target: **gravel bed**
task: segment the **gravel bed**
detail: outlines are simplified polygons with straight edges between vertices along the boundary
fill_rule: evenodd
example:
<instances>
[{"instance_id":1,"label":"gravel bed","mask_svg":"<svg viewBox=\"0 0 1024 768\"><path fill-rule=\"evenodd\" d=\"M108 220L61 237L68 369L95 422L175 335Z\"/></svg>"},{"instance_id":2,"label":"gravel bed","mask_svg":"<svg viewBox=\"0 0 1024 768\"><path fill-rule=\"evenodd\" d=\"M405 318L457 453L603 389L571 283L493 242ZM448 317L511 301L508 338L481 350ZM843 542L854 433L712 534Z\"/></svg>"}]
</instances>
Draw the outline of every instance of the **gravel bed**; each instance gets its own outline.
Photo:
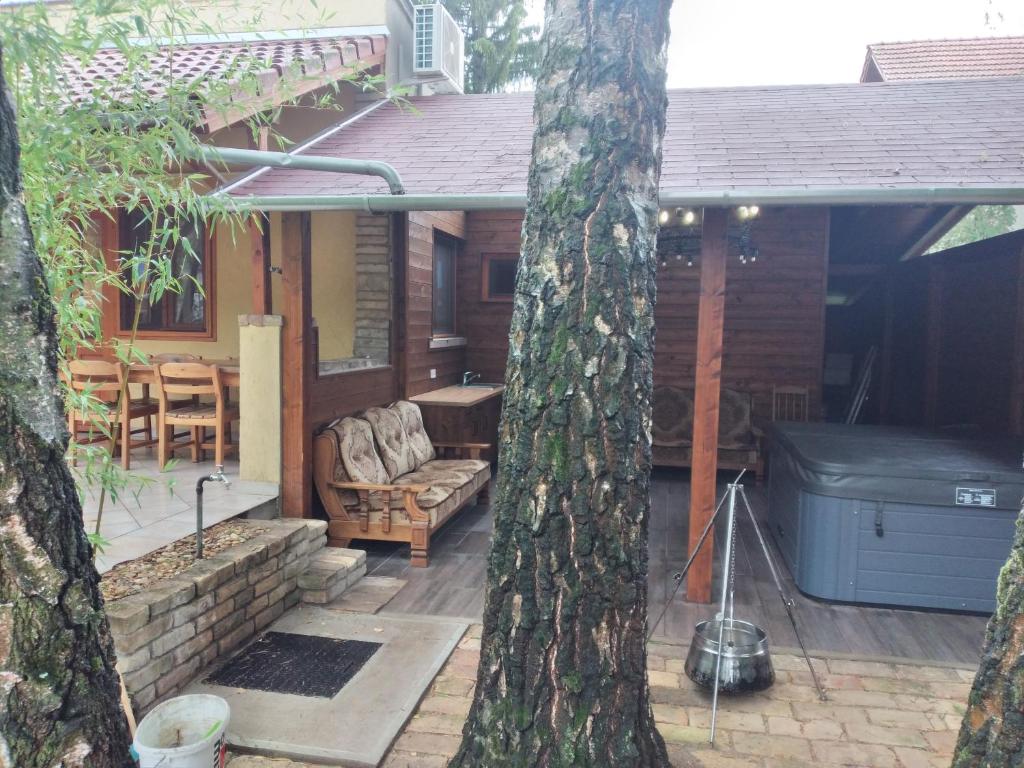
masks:
<instances>
[{"instance_id":1,"label":"gravel bed","mask_svg":"<svg viewBox=\"0 0 1024 768\"><path fill-rule=\"evenodd\" d=\"M104 599L109 602L136 594L164 579L170 578L184 571L195 562L195 533L136 559L116 565L102 576L100 586ZM228 520L204 530L204 555L211 556L244 542L270 530L250 521Z\"/></svg>"}]
</instances>

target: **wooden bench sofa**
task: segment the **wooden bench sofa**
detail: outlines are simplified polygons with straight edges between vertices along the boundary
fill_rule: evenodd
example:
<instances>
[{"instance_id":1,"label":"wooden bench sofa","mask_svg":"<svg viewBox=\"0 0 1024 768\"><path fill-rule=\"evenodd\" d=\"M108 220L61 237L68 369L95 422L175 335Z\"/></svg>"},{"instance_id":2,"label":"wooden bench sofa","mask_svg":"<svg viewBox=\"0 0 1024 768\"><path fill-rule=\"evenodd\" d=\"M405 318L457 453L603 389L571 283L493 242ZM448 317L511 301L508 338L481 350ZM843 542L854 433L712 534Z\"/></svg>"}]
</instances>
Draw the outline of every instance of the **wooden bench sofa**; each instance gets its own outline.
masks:
<instances>
[{"instance_id":1,"label":"wooden bench sofa","mask_svg":"<svg viewBox=\"0 0 1024 768\"><path fill-rule=\"evenodd\" d=\"M692 439L694 408L694 389L665 385L654 387L652 420L653 460L654 466L690 467L692 460ZM750 394L723 387L720 391L720 411L717 467L724 470L749 469L759 481L765 472L762 451L763 432L753 423L753 400Z\"/></svg>"},{"instance_id":2,"label":"wooden bench sofa","mask_svg":"<svg viewBox=\"0 0 1024 768\"><path fill-rule=\"evenodd\" d=\"M491 473L490 464L478 458L488 444L432 443L425 431L418 405L402 400L386 408L371 408L355 417L346 417L325 428L314 440L314 482L329 518L329 543L346 547L353 538L410 542L412 566L428 566L431 535L449 518L476 498L486 500Z\"/></svg>"}]
</instances>

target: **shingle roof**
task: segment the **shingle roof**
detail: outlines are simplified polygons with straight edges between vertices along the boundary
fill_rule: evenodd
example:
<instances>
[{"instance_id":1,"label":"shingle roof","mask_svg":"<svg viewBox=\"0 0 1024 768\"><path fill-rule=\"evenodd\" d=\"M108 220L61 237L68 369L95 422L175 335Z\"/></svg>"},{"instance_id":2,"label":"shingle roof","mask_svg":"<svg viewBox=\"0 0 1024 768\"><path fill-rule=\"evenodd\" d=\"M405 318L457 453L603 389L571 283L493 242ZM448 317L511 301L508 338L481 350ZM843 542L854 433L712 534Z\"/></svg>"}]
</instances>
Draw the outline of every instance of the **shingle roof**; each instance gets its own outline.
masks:
<instances>
[{"instance_id":1,"label":"shingle roof","mask_svg":"<svg viewBox=\"0 0 1024 768\"><path fill-rule=\"evenodd\" d=\"M960 82L889 83L685 90L670 90L661 185L663 199L730 190L878 189L900 187L913 190L943 185L980 188L1024 186L1024 78ZM332 130L300 151L313 155L382 160L396 166L410 194L525 193L531 147L533 94L434 96L412 99L413 111L387 103L344 127ZM381 179L293 169L261 169L228 188L233 195L311 195L388 193Z\"/></svg>"},{"instance_id":2,"label":"shingle roof","mask_svg":"<svg viewBox=\"0 0 1024 768\"><path fill-rule=\"evenodd\" d=\"M203 85L215 79L230 83L241 76L243 69L256 85L257 94L249 81L233 95L238 104L296 95L335 80L355 67L367 67L383 62L387 40L383 35L343 36L292 39L191 43L162 47L147 56L149 68L135 67L132 72L145 72L128 83L125 79L125 57L118 49L102 48L85 65L69 56L65 61L64 72L69 100L76 103L90 99L95 94L126 88L144 91L156 102L168 95L168 81L176 80L178 87L201 95ZM280 89L280 83L288 74L293 77L287 89Z\"/></svg>"},{"instance_id":3,"label":"shingle roof","mask_svg":"<svg viewBox=\"0 0 1024 768\"><path fill-rule=\"evenodd\" d=\"M931 40L869 44L862 79L876 79L871 71L872 64L883 81L928 79L1009 77L1024 75L1024 36Z\"/></svg>"}]
</instances>

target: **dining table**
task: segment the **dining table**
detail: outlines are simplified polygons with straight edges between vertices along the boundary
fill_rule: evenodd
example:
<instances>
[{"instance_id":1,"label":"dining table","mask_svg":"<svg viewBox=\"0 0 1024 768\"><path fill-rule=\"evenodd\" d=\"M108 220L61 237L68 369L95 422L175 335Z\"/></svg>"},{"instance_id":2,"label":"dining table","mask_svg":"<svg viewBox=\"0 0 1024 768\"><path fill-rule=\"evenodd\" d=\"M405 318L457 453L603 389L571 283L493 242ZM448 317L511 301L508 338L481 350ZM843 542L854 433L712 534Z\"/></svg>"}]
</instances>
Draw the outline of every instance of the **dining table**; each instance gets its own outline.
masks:
<instances>
[{"instance_id":1,"label":"dining table","mask_svg":"<svg viewBox=\"0 0 1024 768\"><path fill-rule=\"evenodd\" d=\"M228 387L240 387L240 366L238 360L226 360L204 359L193 362L203 365L216 365L220 369L222 383ZM128 379L130 384L139 384L156 385L156 378L154 368L156 364L132 363L129 367L129 374Z\"/></svg>"}]
</instances>

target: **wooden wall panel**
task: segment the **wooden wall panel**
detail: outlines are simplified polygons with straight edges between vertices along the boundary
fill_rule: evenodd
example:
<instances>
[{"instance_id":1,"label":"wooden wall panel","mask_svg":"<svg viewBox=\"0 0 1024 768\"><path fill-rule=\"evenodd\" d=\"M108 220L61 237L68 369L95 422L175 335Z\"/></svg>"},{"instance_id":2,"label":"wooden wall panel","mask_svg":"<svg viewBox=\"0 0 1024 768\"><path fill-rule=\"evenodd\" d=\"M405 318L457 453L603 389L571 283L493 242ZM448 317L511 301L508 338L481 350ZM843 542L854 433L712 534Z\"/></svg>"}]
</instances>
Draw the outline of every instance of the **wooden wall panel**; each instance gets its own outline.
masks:
<instances>
[{"instance_id":1,"label":"wooden wall panel","mask_svg":"<svg viewBox=\"0 0 1024 768\"><path fill-rule=\"evenodd\" d=\"M722 385L754 394L756 419L767 422L771 412L771 393L773 385L798 385L810 388L812 415L820 411L824 336L824 313L828 260L829 214L827 207L767 208L754 226L753 237L762 254L756 263L743 265L734 254L728 258ZM466 219L467 244L460 260L459 301L464 323L460 330L467 336L466 367L481 373L484 380L503 381L512 305L481 302L480 269L482 253L518 252L522 215L515 212L470 212ZM659 268L656 324L655 383L694 387L700 269L670 258L666 267Z\"/></svg>"},{"instance_id":2,"label":"wooden wall panel","mask_svg":"<svg viewBox=\"0 0 1024 768\"><path fill-rule=\"evenodd\" d=\"M463 332L467 339L465 368L481 374L481 380L489 382L503 382L508 353L508 338L512 312L512 302L482 302L482 258L484 254L518 254L520 250L520 237L523 219L523 213L516 211L467 212L466 223L466 246L461 260L458 281L459 309L464 320Z\"/></svg>"},{"instance_id":3,"label":"wooden wall panel","mask_svg":"<svg viewBox=\"0 0 1024 768\"><path fill-rule=\"evenodd\" d=\"M461 212L411 212L408 217L407 244L408 259L405 281L404 342L404 378L402 394L407 397L457 383L466 367L465 346L433 350L429 348L432 332L432 284L433 236L436 229L463 240L466 236L465 214ZM457 305L456 310L456 326L458 334L464 334L465 317L461 317ZM462 248L456 270L456 284L464 260ZM437 379L430 379L429 369L436 369Z\"/></svg>"},{"instance_id":4,"label":"wooden wall panel","mask_svg":"<svg viewBox=\"0 0 1024 768\"><path fill-rule=\"evenodd\" d=\"M932 426L975 425L992 434L1022 434L1020 395L1024 388L1024 232L1016 232L916 259L901 267L896 276L897 293L895 323L900 332L894 336L892 387L894 394L891 420L895 423Z\"/></svg>"}]
</instances>

